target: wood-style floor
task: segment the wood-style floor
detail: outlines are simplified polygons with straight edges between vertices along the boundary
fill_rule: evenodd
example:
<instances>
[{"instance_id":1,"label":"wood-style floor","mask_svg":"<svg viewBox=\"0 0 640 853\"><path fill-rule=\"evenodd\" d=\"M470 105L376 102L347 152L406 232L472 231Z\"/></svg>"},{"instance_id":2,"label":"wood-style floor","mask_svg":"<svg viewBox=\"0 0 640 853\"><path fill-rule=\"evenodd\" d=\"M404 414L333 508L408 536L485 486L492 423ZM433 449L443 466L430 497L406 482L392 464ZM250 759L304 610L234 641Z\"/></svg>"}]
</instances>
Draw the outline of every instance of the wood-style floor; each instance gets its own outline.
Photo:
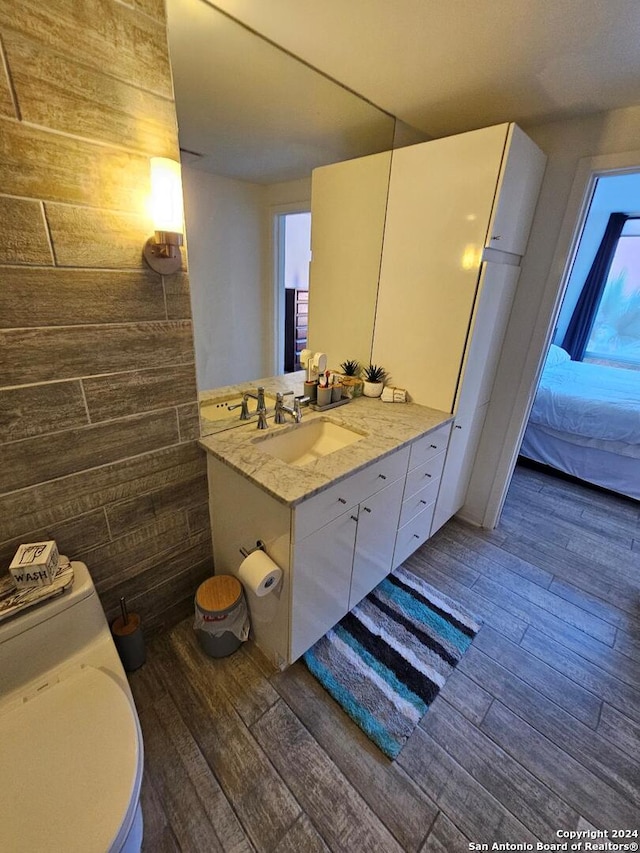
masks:
<instances>
[{"instance_id":1,"label":"wood-style floor","mask_svg":"<svg viewBox=\"0 0 640 853\"><path fill-rule=\"evenodd\" d=\"M227 659L213 660L201 654L188 620L149 646L147 664L130 678L144 731L146 762L142 801L145 823L144 851L272 851L298 853L318 851L424 851L446 853L470 850L469 842L559 842L558 829L638 829L640 815L640 504L518 467L499 528L484 532L453 520L407 562L410 568L484 619L483 628L395 762L383 757L299 662L283 673L274 672L251 643Z\"/></svg>"}]
</instances>

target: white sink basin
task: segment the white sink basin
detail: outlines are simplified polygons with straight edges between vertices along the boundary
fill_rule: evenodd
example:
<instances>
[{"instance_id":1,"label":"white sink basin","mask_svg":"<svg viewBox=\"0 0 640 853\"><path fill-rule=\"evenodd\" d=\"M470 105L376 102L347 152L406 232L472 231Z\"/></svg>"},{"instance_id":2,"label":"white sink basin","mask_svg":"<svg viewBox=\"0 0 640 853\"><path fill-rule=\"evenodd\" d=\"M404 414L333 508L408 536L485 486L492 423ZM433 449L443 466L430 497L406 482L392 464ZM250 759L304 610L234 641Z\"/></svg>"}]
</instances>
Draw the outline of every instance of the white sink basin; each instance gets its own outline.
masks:
<instances>
[{"instance_id":1,"label":"white sink basin","mask_svg":"<svg viewBox=\"0 0 640 853\"><path fill-rule=\"evenodd\" d=\"M304 466L364 438L364 434L357 432L324 419L315 419L292 427L275 435L264 436L257 439L261 450L293 466Z\"/></svg>"}]
</instances>

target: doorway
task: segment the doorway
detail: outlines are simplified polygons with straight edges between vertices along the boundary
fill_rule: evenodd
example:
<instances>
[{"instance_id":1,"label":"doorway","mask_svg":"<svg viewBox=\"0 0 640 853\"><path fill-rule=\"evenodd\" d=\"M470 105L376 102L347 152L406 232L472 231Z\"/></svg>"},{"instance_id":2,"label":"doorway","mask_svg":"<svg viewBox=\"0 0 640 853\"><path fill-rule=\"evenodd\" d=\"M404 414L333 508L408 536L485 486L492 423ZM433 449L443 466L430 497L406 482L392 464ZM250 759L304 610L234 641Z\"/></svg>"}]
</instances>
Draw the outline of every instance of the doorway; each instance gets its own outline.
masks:
<instances>
[{"instance_id":1,"label":"doorway","mask_svg":"<svg viewBox=\"0 0 640 853\"><path fill-rule=\"evenodd\" d=\"M586 157L579 161L544 291L540 303L517 393L512 400L511 414L505 432L500 454L493 469L493 483L489 490L482 526L494 529L499 520L543 368L546 355L555 332L570 275L573 270L582 234L595 190L599 179L636 173L640 170L640 151L630 151L625 153Z\"/></svg>"},{"instance_id":2,"label":"doorway","mask_svg":"<svg viewBox=\"0 0 640 853\"><path fill-rule=\"evenodd\" d=\"M277 361L278 373L287 373L301 369L300 354L307 344L308 316L309 277L311 226L311 214L308 209L275 213L275 274L279 320Z\"/></svg>"}]
</instances>

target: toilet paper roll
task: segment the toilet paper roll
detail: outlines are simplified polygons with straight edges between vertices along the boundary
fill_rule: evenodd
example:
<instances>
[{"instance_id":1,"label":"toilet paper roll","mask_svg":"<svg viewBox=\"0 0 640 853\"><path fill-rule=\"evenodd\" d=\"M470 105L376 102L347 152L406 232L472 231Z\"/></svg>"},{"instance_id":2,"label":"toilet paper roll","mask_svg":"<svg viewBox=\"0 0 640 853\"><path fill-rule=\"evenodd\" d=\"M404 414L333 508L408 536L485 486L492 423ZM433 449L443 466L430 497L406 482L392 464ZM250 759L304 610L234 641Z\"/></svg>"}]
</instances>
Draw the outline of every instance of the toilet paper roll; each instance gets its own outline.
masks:
<instances>
[{"instance_id":1,"label":"toilet paper roll","mask_svg":"<svg viewBox=\"0 0 640 853\"><path fill-rule=\"evenodd\" d=\"M255 550L244 559L240 566L238 575L245 588L261 598L276 588L282 576L282 570L263 550Z\"/></svg>"}]
</instances>

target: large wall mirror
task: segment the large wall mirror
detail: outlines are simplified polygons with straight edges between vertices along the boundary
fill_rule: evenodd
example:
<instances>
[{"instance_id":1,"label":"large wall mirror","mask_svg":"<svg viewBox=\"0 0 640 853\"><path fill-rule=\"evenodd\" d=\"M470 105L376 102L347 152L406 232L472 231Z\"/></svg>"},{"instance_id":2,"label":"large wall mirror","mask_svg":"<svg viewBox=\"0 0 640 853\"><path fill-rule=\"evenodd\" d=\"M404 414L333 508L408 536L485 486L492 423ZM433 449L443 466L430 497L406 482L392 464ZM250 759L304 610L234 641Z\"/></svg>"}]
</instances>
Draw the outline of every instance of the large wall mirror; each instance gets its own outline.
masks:
<instances>
[{"instance_id":1,"label":"large wall mirror","mask_svg":"<svg viewBox=\"0 0 640 853\"><path fill-rule=\"evenodd\" d=\"M280 225L286 215L310 210L312 168L391 149L402 132L402 144L424 138L376 107L272 44L204 0L167 0L168 28L182 158L186 221L198 384L200 391L237 384L281 372L283 366L284 320L284 283L276 262L283 235Z\"/></svg>"}]
</instances>

